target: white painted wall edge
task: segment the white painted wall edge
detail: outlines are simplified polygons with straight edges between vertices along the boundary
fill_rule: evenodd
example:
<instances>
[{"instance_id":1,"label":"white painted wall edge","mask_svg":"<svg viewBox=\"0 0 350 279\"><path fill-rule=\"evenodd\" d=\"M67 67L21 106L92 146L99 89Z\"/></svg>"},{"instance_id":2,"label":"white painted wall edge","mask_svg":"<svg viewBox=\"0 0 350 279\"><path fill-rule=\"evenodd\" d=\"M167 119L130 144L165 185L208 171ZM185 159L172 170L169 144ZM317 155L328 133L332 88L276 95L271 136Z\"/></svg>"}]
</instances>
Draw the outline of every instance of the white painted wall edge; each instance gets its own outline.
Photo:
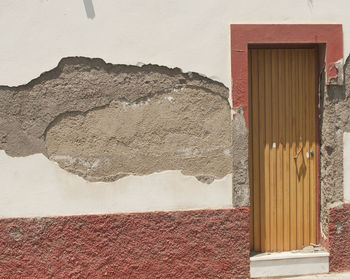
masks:
<instances>
[{"instance_id":1,"label":"white painted wall edge","mask_svg":"<svg viewBox=\"0 0 350 279\"><path fill-rule=\"evenodd\" d=\"M67 172L41 154L14 158L7 155L4 151L0 151L0 217L28 217L91 214L103 214L127 212L136 212L201 209L232 208L232 175L227 175L222 179L216 180L211 184L204 184L198 181L195 177L183 175L180 171L166 171L145 176L131 176L125 177L115 182L88 182L78 176Z\"/></svg>"},{"instance_id":2,"label":"white painted wall edge","mask_svg":"<svg viewBox=\"0 0 350 279\"><path fill-rule=\"evenodd\" d=\"M350 201L350 133L346 132L344 132L343 137L343 146L344 150L343 151L344 160L343 164L344 170L343 168L344 178L344 202L349 203Z\"/></svg>"}]
</instances>

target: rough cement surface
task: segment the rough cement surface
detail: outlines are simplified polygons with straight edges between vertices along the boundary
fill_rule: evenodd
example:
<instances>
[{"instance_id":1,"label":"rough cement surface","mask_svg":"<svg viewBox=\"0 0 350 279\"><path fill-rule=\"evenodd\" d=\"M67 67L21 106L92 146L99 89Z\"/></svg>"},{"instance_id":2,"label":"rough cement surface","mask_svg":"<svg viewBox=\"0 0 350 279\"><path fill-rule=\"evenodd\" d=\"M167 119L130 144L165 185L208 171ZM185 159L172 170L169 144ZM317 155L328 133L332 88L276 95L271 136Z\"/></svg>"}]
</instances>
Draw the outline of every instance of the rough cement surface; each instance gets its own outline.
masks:
<instances>
[{"instance_id":1,"label":"rough cement surface","mask_svg":"<svg viewBox=\"0 0 350 279\"><path fill-rule=\"evenodd\" d=\"M220 178L231 172L231 141L229 108L220 96L210 94L199 89L185 88L180 90L154 96L142 102L126 103L122 101L114 101L106 107L91 110L86 113L65 113L62 117L58 117L49 127L46 134L46 145L49 158L59 162L60 166L89 180L107 181L117 179L122 176L132 174L142 175L160 171L181 169L184 174L191 175L196 175L200 174Z\"/></svg>"},{"instance_id":2,"label":"rough cement surface","mask_svg":"<svg viewBox=\"0 0 350 279\"><path fill-rule=\"evenodd\" d=\"M62 59L56 68L25 85L14 87L0 86L0 149L4 149L10 156L25 156L35 153L42 153L51 159L58 162L60 166L91 181L111 181L130 174L141 175L167 170L181 170L185 174L197 176L206 183L232 172L232 132L227 88L220 83L194 73L182 73L180 69L171 69L155 65L133 66L106 64L103 60L77 57Z\"/></svg>"},{"instance_id":3,"label":"rough cement surface","mask_svg":"<svg viewBox=\"0 0 350 279\"><path fill-rule=\"evenodd\" d=\"M234 147L233 150L233 207L249 206L249 194L250 196L249 187L249 181L248 158L248 131L245 122L244 113L243 109L239 109L236 113L233 122L233 132L232 143Z\"/></svg>"},{"instance_id":4,"label":"rough cement surface","mask_svg":"<svg viewBox=\"0 0 350 279\"><path fill-rule=\"evenodd\" d=\"M321 139L320 146L320 172L321 194L321 210L320 214L321 218L321 228L323 236L327 236L329 216L329 210L343 200L344 191L343 172L343 133L350 130L350 60L348 59L344 66L345 79L344 86L327 86L326 88L321 83L320 110L320 135ZM324 77L320 79L325 81Z\"/></svg>"},{"instance_id":5,"label":"rough cement surface","mask_svg":"<svg viewBox=\"0 0 350 279\"><path fill-rule=\"evenodd\" d=\"M130 214L98 215L24 219L26 218L0 219L0 278L133 278L137 279L148 278L206 278L210 279L223 278L249 278L249 208L238 208L237 209L142 213Z\"/></svg>"}]
</instances>

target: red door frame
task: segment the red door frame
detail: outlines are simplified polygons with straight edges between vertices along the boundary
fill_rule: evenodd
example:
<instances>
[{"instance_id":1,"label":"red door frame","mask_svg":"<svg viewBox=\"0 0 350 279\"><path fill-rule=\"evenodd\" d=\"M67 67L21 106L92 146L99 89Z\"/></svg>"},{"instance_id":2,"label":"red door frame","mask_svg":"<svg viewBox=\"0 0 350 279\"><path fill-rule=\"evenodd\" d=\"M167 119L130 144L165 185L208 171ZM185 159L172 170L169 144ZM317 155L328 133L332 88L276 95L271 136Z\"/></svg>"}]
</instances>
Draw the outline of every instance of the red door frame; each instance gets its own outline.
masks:
<instances>
[{"instance_id":1,"label":"red door frame","mask_svg":"<svg viewBox=\"0 0 350 279\"><path fill-rule=\"evenodd\" d=\"M249 45L265 45L270 46L274 44L285 45L304 45L315 44L324 47L324 58L326 81L327 85L343 81L342 75L342 71L338 71L338 62L343 60L343 36L341 24L231 24L231 63L232 85L232 98L234 111L243 110L246 127L249 128L248 83L248 49ZM320 204L319 200L320 194L319 167L319 125L317 116L316 123L318 140L317 146L317 209L320 213ZM318 213L317 218L317 239L320 243L320 222ZM342 67L342 62L339 66Z\"/></svg>"}]
</instances>

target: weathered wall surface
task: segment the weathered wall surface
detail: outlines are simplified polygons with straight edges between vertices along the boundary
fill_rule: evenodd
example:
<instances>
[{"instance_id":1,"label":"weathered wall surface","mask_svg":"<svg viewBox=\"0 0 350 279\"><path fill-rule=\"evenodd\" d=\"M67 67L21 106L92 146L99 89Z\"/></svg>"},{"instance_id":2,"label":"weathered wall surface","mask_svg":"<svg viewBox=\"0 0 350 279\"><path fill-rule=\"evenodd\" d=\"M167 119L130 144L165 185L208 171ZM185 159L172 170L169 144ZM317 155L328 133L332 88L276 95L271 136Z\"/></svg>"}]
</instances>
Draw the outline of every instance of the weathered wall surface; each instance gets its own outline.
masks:
<instances>
[{"instance_id":1,"label":"weathered wall surface","mask_svg":"<svg viewBox=\"0 0 350 279\"><path fill-rule=\"evenodd\" d=\"M243 114L243 110L238 110L235 115L232 124L233 134L232 141L233 149L232 153L233 163L233 194L232 192L233 205L234 207L249 206L249 199L250 193L249 180L248 157L248 130L245 123L245 119Z\"/></svg>"},{"instance_id":2,"label":"weathered wall surface","mask_svg":"<svg viewBox=\"0 0 350 279\"><path fill-rule=\"evenodd\" d=\"M350 271L350 255L349 251L350 243L350 204L343 204L345 205L330 209L329 230L329 241L330 263L330 271L333 272Z\"/></svg>"},{"instance_id":3,"label":"weathered wall surface","mask_svg":"<svg viewBox=\"0 0 350 279\"><path fill-rule=\"evenodd\" d=\"M328 231L329 209L340 204L344 199L344 171L343 160L344 156L349 156L350 154L343 154L343 142L344 132L350 132L350 126L350 64L348 59L344 66L344 71L345 79L344 86L327 86L320 97L320 157L320 172L321 192L320 200L321 210L320 214L321 218L321 229L324 236L326 236Z\"/></svg>"},{"instance_id":4,"label":"weathered wall surface","mask_svg":"<svg viewBox=\"0 0 350 279\"><path fill-rule=\"evenodd\" d=\"M247 133L242 124L242 116L239 112L233 121L233 131L229 115L230 55L229 23L343 23L345 57L350 51L348 0L340 0L336 6L328 1L271 1L271 6L262 1L186 1L119 1L26 1L6 0L1 3L0 30L2 41L0 48L0 84L17 87L0 86L0 217L62 215L204 208L218 208L247 205L249 189L247 166ZM107 269L122 266L121 276L133 269L137 278L142 278L138 272L146 266L153 275L178 273L176 277L212 277L212 270L228 278L246 277L248 273L248 229L246 209L227 210L233 217L216 219L215 211L198 219L196 211L173 213L32 219L0 219L2 231L9 232L0 236L6 256L0 256L1 273L13 275L14 265L22 277L32 273L45 276L51 272L59 273L61 267L73 277L91 272L101 274ZM349 159L350 153L342 153L343 132L349 132L349 71L347 62L345 87L328 87L321 103L321 218L324 235L328 232L329 209L332 227L333 208L343 200L343 156ZM118 259L128 251L136 251L142 249L135 254L158 260L160 266L128 258ZM61 58L75 55L101 58L118 66L104 63L101 59L68 58L61 61L58 67L26 85L29 80L54 67ZM188 229L187 237L178 239L179 257L168 258L174 250L168 250L169 242ZM211 79L195 74L183 74L180 70L150 65L136 67L137 62L165 65L208 75ZM341 239L332 229L330 234L335 256ZM123 226L130 231L135 240L126 235ZM203 231L191 228L191 223L197 224ZM130 250L119 243L131 242ZM348 218L346 209L341 215L342 220ZM341 256L346 259L346 251L340 249ZM188 266L198 258L198 266ZM95 262L82 256L93 255ZM236 274L232 274L232 267L237 267ZM160 244L154 242L160 234ZM147 222L137 219L142 215Z\"/></svg>"},{"instance_id":5,"label":"weathered wall surface","mask_svg":"<svg viewBox=\"0 0 350 279\"><path fill-rule=\"evenodd\" d=\"M39 152L58 162L61 167L90 181L112 181L127 175L144 175L167 170L182 170L184 174L196 176L209 183L216 178L221 178L232 172L232 153L230 109L228 101L228 88L219 83L195 74L183 74L180 70L150 65L141 67L107 64L99 59L77 58L67 58L61 60L58 67L44 74L27 85L16 87L0 87L0 148L13 156L24 156Z\"/></svg>"},{"instance_id":6,"label":"weathered wall surface","mask_svg":"<svg viewBox=\"0 0 350 279\"><path fill-rule=\"evenodd\" d=\"M2 278L138 278L249 278L249 212L247 208L238 209L192 211L180 212L164 212L129 214L67 217L23 219L0 219L0 249L2 253L0 259L0 272Z\"/></svg>"},{"instance_id":7,"label":"weathered wall surface","mask_svg":"<svg viewBox=\"0 0 350 279\"><path fill-rule=\"evenodd\" d=\"M177 66L186 71L196 71L217 79L230 86L230 51L229 24L240 23L329 23L334 22L343 24L344 36L344 53L348 55L350 38L347 36L350 25L346 11L347 1L342 0L335 6L324 0L316 1L299 0L291 2L272 1L270 6L260 1L234 3L226 0L219 3L195 0L187 1L185 5L179 2L166 3L155 0L147 4L140 0L130 1L89 1L72 3L64 0L59 2L49 1L2 1L0 32L3 36L0 54L0 84L15 85L24 84L47 69L53 68L62 57L81 55L92 57L100 57L111 63L135 64L139 62L154 63L171 67ZM91 92L85 89L90 86L86 80L83 94L91 101L91 106L77 100L71 102L70 108L63 103L63 110L56 110L57 114L43 110L39 107L26 107L25 103L35 99L33 94L19 106L16 102L23 97L19 91L28 91L28 85L18 89L8 88L1 88L2 94L11 94L16 91L19 99L14 98L12 103L6 103L14 109L8 113L31 115L15 121L8 119L1 126L2 130L8 129L18 131L17 135L1 135L0 140L2 148L6 148L8 154L46 152L47 148L44 141L45 133L43 129L60 114L77 108L78 112L86 112L97 107L110 105L111 99L107 92L95 99L88 97ZM123 175L124 170L108 172L102 176L98 169L91 170L97 163L88 158L84 162L72 157L55 156L56 150L49 153L68 170L73 171L90 180L113 180ZM328 185L333 183L331 161L331 155L341 161L341 156L328 147L324 147L323 154L332 153L323 165L325 176L321 179ZM341 193L326 185L323 201L324 208L340 199ZM240 194L246 192L247 176L244 171L233 178L239 186L234 192ZM36 110L40 110L42 120L33 126L29 121L30 116L34 119ZM241 162L234 161L234 168L240 170ZM57 100L46 99L48 107ZM207 177L203 177L203 181L211 181L214 175ZM326 209L322 214L322 219L327 219ZM216 170L214 176L221 177ZM17 146L27 146L24 150ZM240 152L232 155L240 157ZM187 169L188 173L192 173L193 169ZM331 127L329 134L334 135ZM328 114L332 119L332 110ZM60 148L65 146L62 140ZM11 148L9 141L15 144ZM80 102L85 107L78 107ZM25 133L18 132L24 128ZM61 89L58 83L57 91Z\"/></svg>"}]
</instances>

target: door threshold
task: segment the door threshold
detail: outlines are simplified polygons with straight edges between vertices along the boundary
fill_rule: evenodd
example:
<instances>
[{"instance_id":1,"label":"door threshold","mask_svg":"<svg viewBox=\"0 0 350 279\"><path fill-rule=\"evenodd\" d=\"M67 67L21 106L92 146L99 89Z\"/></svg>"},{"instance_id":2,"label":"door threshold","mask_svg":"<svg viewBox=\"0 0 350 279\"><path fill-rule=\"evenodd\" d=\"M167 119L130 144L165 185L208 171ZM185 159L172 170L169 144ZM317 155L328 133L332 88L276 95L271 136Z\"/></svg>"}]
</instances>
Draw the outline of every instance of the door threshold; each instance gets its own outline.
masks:
<instances>
[{"instance_id":1,"label":"door threshold","mask_svg":"<svg viewBox=\"0 0 350 279\"><path fill-rule=\"evenodd\" d=\"M329 273L329 253L324 250L312 250L310 251L301 250L297 251L278 252L268 253L258 253L250 256L250 272L251 278L271 277L280 276L290 276Z\"/></svg>"}]
</instances>

